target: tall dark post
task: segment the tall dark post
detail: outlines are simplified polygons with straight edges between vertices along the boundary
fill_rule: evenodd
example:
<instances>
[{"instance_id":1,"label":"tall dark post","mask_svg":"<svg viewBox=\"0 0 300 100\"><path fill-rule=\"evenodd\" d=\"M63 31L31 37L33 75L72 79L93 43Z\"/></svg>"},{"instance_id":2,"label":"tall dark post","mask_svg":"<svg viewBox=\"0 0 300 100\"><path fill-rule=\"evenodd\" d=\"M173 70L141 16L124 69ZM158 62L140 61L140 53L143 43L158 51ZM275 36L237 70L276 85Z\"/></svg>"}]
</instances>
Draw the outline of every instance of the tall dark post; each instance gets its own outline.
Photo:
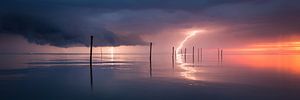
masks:
<instances>
[{"instance_id":1,"label":"tall dark post","mask_svg":"<svg viewBox=\"0 0 300 100\"><path fill-rule=\"evenodd\" d=\"M172 58L174 58L175 51L174 53L174 47L172 47Z\"/></svg>"},{"instance_id":2,"label":"tall dark post","mask_svg":"<svg viewBox=\"0 0 300 100\"><path fill-rule=\"evenodd\" d=\"M176 60L177 54L176 55L176 50L174 50L174 60Z\"/></svg>"},{"instance_id":3,"label":"tall dark post","mask_svg":"<svg viewBox=\"0 0 300 100\"><path fill-rule=\"evenodd\" d=\"M200 60L199 57L199 48L197 48L197 60L198 64Z\"/></svg>"},{"instance_id":4,"label":"tall dark post","mask_svg":"<svg viewBox=\"0 0 300 100\"><path fill-rule=\"evenodd\" d=\"M91 38L90 49L90 78L91 90L93 90L93 75L92 70L93 72L92 67L92 55L93 41L93 36L89 37Z\"/></svg>"},{"instance_id":5,"label":"tall dark post","mask_svg":"<svg viewBox=\"0 0 300 100\"><path fill-rule=\"evenodd\" d=\"M174 47L172 47L172 67L174 67L174 63L175 55Z\"/></svg>"},{"instance_id":6,"label":"tall dark post","mask_svg":"<svg viewBox=\"0 0 300 100\"><path fill-rule=\"evenodd\" d=\"M195 61L195 49L193 45L193 64Z\"/></svg>"},{"instance_id":7,"label":"tall dark post","mask_svg":"<svg viewBox=\"0 0 300 100\"><path fill-rule=\"evenodd\" d=\"M152 77L152 42L150 42L150 54L149 58L150 62L150 77Z\"/></svg>"},{"instance_id":8,"label":"tall dark post","mask_svg":"<svg viewBox=\"0 0 300 100\"><path fill-rule=\"evenodd\" d=\"M183 52L181 48L181 54L180 52L182 58L183 55Z\"/></svg>"},{"instance_id":9,"label":"tall dark post","mask_svg":"<svg viewBox=\"0 0 300 100\"><path fill-rule=\"evenodd\" d=\"M221 49L221 63L223 60L223 49Z\"/></svg>"},{"instance_id":10,"label":"tall dark post","mask_svg":"<svg viewBox=\"0 0 300 100\"><path fill-rule=\"evenodd\" d=\"M184 54L184 60L185 58L184 62L186 62L186 49L185 47Z\"/></svg>"},{"instance_id":11,"label":"tall dark post","mask_svg":"<svg viewBox=\"0 0 300 100\"><path fill-rule=\"evenodd\" d=\"M174 70L174 65L175 53L174 47L172 47L172 67Z\"/></svg>"},{"instance_id":12,"label":"tall dark post","mask_svg":"<svg viewBox=\"0 0 300 100\"><path fill-rule=\"evenodd\" d=\"M201 49L201 63L203 61L203 57L202 48Z\"/></svg>"},{"instance_id":13,"label":"tall dark post","mask_svg":"<svg viewBox=\"0 0 300 100\"><path fill-rule=\"evenodd\" d=\"M219 63L220 55L220 51L218 47L218 61Z\"/></svg>"}]
</instances>

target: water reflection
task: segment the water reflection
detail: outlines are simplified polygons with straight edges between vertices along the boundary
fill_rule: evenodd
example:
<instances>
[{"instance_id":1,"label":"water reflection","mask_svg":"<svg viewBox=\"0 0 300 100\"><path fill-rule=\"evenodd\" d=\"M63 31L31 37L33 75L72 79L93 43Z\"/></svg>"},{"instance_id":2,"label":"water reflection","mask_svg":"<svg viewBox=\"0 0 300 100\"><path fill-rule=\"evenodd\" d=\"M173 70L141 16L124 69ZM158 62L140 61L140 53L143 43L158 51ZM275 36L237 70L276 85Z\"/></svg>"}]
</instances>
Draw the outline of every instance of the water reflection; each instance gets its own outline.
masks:
<instances>
[{"instance_id":1,"label":"water reflection","mask_svg":"<svg viewBox=\"0 0 300 100\"><path fill-rule=\"evenodd\" d=\"M185 70L181 72L180 71L180 76L181 76L187 79L192 80L199 80L199 78L197 78L194 74L198 72L198 70L193 67L192 67L187 63L183 62L182 54L177 54L176 60L176 64L177 63L179 68ZM186 54L184 59L186 60Z\"/></svg>"},{"instance_id":2,"label":"water reflection","mask_svg":"<svg viewBox=\"0 0 300 100\"><path fill-rule=\"evenodd\" d=\"M110 53L110 57L112 62L114 61L114 47L111 47Z\"/></svg>"},{"instance_id":3,"label":"water reflection","mask_svg":"<svg viewBox=\"0 0 300 100\"><path fill-rule=\"evenodd\" d=\"M284 96L293 97L297 97L300 90L300 67L300 55L226 55L226 60L221 68L217 66L217 54L211 55L205 54L205 62L196 64L200 66L193 66L191 58L185 63L182 55L177 53L177 58L172 65L171 54L159 55L153 55L153 63L149 65L149 54L141 54L137 55L131 54L115 54L113 63L109 52L103 56L103 62L98 61L102 58L96 53L93 60L93 80L90 85L91 77L89 73L89 54L73 55L64 54L60 55L15 55L10 58L16 57L19 58L8 67L19 68L21 69L0 70L0 93L8 95L17 95L19 100L22 96L26 99L39 95L42 97L50 97L57 96L66 97L83 96L78 94L90 93L90 86L92 86L94 97L103 97L103 99L121 99L134 100L130 97L139 97L137 100L149 97L150 98L155 96L162 97L174 97L169 99L175 100L177 99L182 100L189 96L191 100L200 99L206 96L212 96L206 94L213 94L212 97L225 98L224 100L230 100L233 95L240 99L247 95L251 94L252 100L258 100L260 96L267 97L274 97L268 99L273 100L277 98L273 95L281 96L280 99L285 100ZM22 63L17 67L13 67L15 63ZM156 72L152 77L152 71ZM171 66L176 68L173 71ZM149 80L149 73L152 78ZM178 91L175 95L173 91ZM64 95L69 93L69 95Z\"/></svg>"}]
</instances>

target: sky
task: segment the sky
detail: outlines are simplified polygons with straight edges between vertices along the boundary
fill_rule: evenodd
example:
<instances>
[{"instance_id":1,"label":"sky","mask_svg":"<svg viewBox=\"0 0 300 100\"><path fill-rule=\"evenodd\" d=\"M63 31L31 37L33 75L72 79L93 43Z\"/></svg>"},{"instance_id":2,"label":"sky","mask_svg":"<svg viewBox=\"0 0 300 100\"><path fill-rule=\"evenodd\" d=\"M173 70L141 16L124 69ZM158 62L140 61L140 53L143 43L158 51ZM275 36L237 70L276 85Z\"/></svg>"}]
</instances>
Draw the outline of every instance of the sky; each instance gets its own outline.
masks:
<instances>
[{"instance_id":1,"label":"sky","mask_svg":"<svg viewBox=\"0 0 300 100\"><path fill-rule=\"evenodd\" d=\"M128 52L147 51L149 42L153 42L155 51L160 52L166 52L170 51L172 46L177 47L184 38L191 32L197 30L202 30L187 41L183 47L190 48L194 46L198 48L205 48L209 49L222 48L233 51L238 50L251 50L249 51L266 50L281 50L300 50L300 9L300 0L0 0L0 52L88 52L88 48L90 41L90 35L94 36L95 46L104 48L108 50L112 46L119 48L119 51Z\"/></svg>"}]
</instances>

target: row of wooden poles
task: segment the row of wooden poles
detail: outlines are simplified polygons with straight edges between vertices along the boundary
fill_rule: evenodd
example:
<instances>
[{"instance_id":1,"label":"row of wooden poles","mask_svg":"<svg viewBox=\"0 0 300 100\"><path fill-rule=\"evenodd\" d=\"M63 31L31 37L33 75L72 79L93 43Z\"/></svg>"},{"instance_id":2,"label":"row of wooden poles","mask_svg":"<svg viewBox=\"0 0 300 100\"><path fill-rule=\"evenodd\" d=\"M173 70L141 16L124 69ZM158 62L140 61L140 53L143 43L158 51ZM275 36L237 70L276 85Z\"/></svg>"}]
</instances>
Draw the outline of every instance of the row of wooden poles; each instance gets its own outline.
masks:
<instances>
[{"instance_id":1,"label":"row of wooden poles","mask_svg":"<svg viewBox=\"0 0 300 100\"><path fill-rule=\"evenodd\" d=\"M201 61L202 63L203 59L203 55L202 51L203 49L202 48L198 48L197 51L197 61L200 62ZM184 53L183 55L183 50L181 49L180 53L181 57L184 57L184 61L185 63L187 58L186 54L187 56L186 52L187 50L188 49L184 48ZM172 49L172 59L175 60L176 60L177 57L175 48L173 46ZM195 56L195 49L193 46L192 53L192 60L193 64L195 60L194 54Z\"/></svg>"},{"instance_id":2,"label":"row of wooden poles","mask_svg":"<svg viewBox=\"0 0 300 100\"><path fill-rule=\"evenodd\" d=\"M198 62L202 62L203 60L203 48L198 48L197 51L197 60ZM180 53L181 57L184 57L184 62L186 62L187 58L187 50L188 49L184 48L184 55L183 52L182 48ZM219 49L218 47L218 61L222 61L223 57L223 49ZM175 59L176 61L176 51L174 47L172 47L172 59L173 63ZM194 64L195 60L195 48L193 45L192 50L192 61Z\"/></svg>"},{"instance_id":3,"label":"row of wooden poles","mask_svg":"<svg viewBox=\"0 0 300 100\"><path fill-rule=\"evenodd\" d=\"M198 48L197 51L197 61L199 62L201 61L202 63L203 59L203 50L202 48ZM91 36L90 52L90 67L92 73L92 54L93 40L93 36ZM223 57L223 49L219 49L218 47L218 61L222 60L220 61L222 61ZM184 48L184 55L183 52L182 48L180 53L181 55L182 56L184 57L184 62L186 62L187 58L187 50L188 49ZM176 51L174 45L172 48L172 57L173 63L175 59L176 61ZM150 64L151 66L152 60L152 41L150 44L150 49L149 52L150 50L149 58ZM194 64L195 60L195 48L193 45L192 50L192 61ZM102 48L101 50L101 59L102 57Z\"/></svg>"},{"instance_id":4,"label":"row of wooden poles","mask_svg":"<svg viewBox=\"0 0 300 100\"><path fill-rule=\"evenodd\" d=\"M93 36L91 36L90 39L91 39L90 46L90 79L91 89L93 89L93 73L92 60L93 48L92 50L93 46ZM149 55L150 71L150 76L152 76L152 42L150 42L150 48L149 52L150 51ZM198 62L203 61L203 49L201 48L199 49L198 47L197 52L197 60ZM219 49L218 47L218 62L221 61L222 61L223 57L223 49ZM172 63L174 67L174 63L176 59L176 51L174 47L172 47ZM184 55L183 52L182 48L180 53L182 57L183 55L184 57L184 62L186 62L187 58L187 51L186 53L187 49L185 47L184 49ZM195 48L193 45L192 52L192 61L194 64L195 60ZM102 57L102 48L101 50L101 59Z\"/></svg>"}]
</instances>

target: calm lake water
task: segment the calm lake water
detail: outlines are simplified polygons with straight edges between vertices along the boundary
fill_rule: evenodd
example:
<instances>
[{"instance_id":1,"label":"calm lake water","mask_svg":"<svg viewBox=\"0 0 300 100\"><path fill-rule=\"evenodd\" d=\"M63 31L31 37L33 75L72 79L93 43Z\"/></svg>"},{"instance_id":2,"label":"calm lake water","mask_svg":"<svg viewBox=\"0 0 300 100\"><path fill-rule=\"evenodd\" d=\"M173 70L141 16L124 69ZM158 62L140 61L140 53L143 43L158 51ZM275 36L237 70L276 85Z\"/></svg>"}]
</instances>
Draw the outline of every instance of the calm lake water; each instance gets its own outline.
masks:
<instances>
[{"instance_id":1,"label":"calm lake water","mask_svg":"<svg viewBox=\"0 0 300 100\"><path fill-rule=\"evenodd\" d=\"M9 54L1 55L0 80L0 100L11 100L13 99L22 100L26 99L31 100L54 100L89 99L96 99L139 100L230 100L300 100L300 55L224 55L222 62L216 55L208 55L203 57L201 62L201 58L195 57L193 64L192 60L192 56L188 55L185 63L183 57L178 55L172 64L172 58L170 54L154 54L152 60L151 69L150 67L148 54L114 54L116 55L104 54L102 58L99 54L94 54L93 59L93 79L91 83L89 60L89 54L47 54Z\"/></svg>"}]
</instances>

